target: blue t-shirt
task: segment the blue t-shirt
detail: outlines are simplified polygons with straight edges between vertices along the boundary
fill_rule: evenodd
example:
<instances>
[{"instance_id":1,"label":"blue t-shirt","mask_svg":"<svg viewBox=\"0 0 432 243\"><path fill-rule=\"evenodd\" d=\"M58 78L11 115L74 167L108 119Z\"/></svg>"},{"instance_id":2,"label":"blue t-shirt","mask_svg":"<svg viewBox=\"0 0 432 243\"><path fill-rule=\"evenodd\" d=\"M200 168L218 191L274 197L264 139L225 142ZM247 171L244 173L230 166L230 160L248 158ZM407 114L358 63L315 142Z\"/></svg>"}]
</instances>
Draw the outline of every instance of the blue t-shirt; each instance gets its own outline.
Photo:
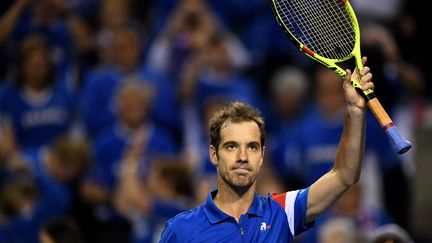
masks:
<instances>
[{"instance_id":1,"label":"blue t-shirt","mask_svg":"<svg viewBox=\"0 0 432 243\"><path fill-rule=\"evenodd\" d=\"M11 122L16 140L21 149L36 149L49 144L58 136L68 132L71 124L71 120L75 111L75 98L72 92L58 83L47 89L44 98L37 101L33 99L22 90L8 83L4 83L0 91L0 118L7 119Z\"/></svg>"},{"instance_id":2,"label":"blue t-shirt","mask_svg":"<svg viewBox=\"0 0 432 243\"><path fill-rule=\"evenodd\" d=\"M307 207L307 199L309 188L303 190L291 191L280 194L273 194L266 196L259 196L256 192L251 206L246 214L241 215L239 224L234 218L223 212L216 206L213 200L217 193L217 190L212 191L203 205L189 211L179 214L167 222L160 241L161 243L170 242L292 242L293 238L304 231L309 230L313 223L306 225L304 221L305 219Z\"/></svg>"},{"instance_id":3,"label":"blue t-shirt","mask_svg":"<svg viewBox=\"0 0 432 243\"><path fill-rule=\"evenodd\" d=\"M134 138L134 134L124 129L119 123L116 123L101 133L94 143L94 156L95 162L94 167L89 176L91 180L95 181L106 189L110 191L114 189L116 185L120 167L126 151L132 143ZM150 124L148 130L146 147L144 151L145 156L140 164L139 172L141 176L145 176L148 172L151 160L156 156L163 155L173 155L177 153L177 148L171 135L154 124Z\"/></svg>"}]
</instances>

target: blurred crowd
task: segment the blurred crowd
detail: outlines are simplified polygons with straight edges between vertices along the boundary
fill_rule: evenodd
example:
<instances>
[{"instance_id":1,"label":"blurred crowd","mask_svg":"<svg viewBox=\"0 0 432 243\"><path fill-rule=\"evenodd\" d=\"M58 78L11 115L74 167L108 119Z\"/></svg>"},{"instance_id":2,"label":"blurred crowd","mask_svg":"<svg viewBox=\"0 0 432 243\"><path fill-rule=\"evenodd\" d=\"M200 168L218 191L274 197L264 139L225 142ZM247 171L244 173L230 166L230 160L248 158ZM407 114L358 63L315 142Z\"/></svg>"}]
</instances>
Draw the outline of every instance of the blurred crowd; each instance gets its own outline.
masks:
<instances>
[{"instance_id":1,"label":"blurred crowd","mask_svg":"<svg viewBox=\"0 0 432 243\"><path fill-rule=\"evenodd\" d=\"M208 192L216 187L216 171L208 157L207 121L214 111L228 101L237 100L247 102L259 108L266 119L266 160L258 185L259 194L305 188L331 168L343 126L344 100L339 76L315 63L296 50L278 27L267 1L255 0L120 0L1 0L0 9L0 243L66 243L157 242L166 220L203 202ZM374 78L376 95L405 136L414 143L414 148L402 156L396 155L375 118L368 112L366 147L362 180L323 217L318 220L313 230L298 237L297 242L391 242L408 242L414 238L410 216L413 194L411 186L415 173L415 129L420 126L432 126L430 74L422 45L427 27L414 3L401 0L351 0L360 22L363 55L367 56Z\"/></svg>"}]
</instances>

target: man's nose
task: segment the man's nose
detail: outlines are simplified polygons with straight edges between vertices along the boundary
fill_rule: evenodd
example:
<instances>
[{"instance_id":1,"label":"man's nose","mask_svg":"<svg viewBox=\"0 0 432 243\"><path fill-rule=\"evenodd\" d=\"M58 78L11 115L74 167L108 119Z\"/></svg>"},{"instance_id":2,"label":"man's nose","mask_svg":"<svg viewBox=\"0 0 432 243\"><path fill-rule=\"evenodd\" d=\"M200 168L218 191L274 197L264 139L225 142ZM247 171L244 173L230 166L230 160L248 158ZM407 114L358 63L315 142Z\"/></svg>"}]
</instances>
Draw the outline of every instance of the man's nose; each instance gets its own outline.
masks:
<instances>
[{"instance_id":1,"label":"man's nose","mask_svg":"<svg viewBox=\"0 0 432 243\"><path fill-rule=\"evenodd\" d=\"M238 160L241 161L248 161L247 147L245 146L240 146Z\"/></svg>"}]
</instances>

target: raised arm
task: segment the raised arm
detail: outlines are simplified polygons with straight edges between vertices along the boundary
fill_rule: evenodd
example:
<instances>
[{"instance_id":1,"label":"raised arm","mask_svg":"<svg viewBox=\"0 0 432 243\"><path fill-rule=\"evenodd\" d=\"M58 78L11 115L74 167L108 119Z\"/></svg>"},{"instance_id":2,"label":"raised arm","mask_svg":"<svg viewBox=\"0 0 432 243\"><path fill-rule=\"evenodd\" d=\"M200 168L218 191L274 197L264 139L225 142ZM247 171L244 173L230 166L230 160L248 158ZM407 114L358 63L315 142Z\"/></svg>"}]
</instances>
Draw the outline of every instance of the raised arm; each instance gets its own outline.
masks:
<instances>
[{"instance_id":1,"label":"raised arm","mask_svg":"<svg viewBox=\"0 0 432 243\"><path fill-rule=\"evenodd\" d=\"M365 125L366 103L356 90L350 85L351 73L348 69L343 84L344 94L346 103L345 108L345 118L343 131L333 167L329 172L324 175L319 179L310 187L309 191L306 216L306 224L312 221L322 214L335 203L350 186L358 182L361 170L364 151L365 139ZM360 72L362 77L360 82L363 90L374 88L371 80L373 75L369 72L369 68L365 66ZM358 75L355 71L353 77L357 79ZM363 63L367 62L365 57L362 60Z\"/></svg>"},{"instance_id":2,"label":"raised arm","mask_svg":"<svg viewBox=\"0 0 432 243\"><path fill-rule=\"evenodd\" d=\"M5 12L3 16L0 17L0 45L5 43L9 37L22 13L27 6L28 6L31 1L29 0L18 0L13 3L13 4L10 8L10 9Z\"/></svg>"}]
</instances>

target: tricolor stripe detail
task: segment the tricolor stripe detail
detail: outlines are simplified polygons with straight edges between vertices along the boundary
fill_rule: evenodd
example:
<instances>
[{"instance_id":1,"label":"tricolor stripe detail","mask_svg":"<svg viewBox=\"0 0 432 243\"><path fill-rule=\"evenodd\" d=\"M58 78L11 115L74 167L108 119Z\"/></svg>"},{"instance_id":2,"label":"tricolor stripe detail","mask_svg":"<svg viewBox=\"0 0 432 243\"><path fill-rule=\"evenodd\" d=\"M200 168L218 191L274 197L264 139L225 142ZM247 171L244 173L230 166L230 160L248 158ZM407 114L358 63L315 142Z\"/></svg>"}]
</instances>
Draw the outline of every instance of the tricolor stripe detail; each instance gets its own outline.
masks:
<instances>
[{"instance_id":1,"label":"tricolor stripe detail","mask_svg":"<svg viewBox=\"0 0 432 243\"><path fill-rule=\"evenodd\" d=\"M295 191L293 191L287 192L286 196L285 205L285 211L288 221L290 230L292 235L295 236L295 228L294 230L295 222L295 209L294 211L295 200L299 191L297 190Z\"/></svg>"},{"instance_id":2,"label":"tricolor stripe detail","mask_svg":"<svg viewBox=\"0 0 432 243\"><path fill-rule=\"evenodd\" d=\"M274 194L273 192L272 197L281 207L285 209L285 203L286 197L286 193L279 194L275 193Z\"/></svg>"},{"instance_id":3,"label":"tricolor stripe detail","mask_svg":"<svg viewBox=\"0 0 432 243\"><path fill-rule=\"evenodd\" d=\"M287 218L290 231L293 237L295 234L295 227L294 229L295 223L295 211L294 209L296 197L297 197L299 190L295 190L297 191L290 191L286 193L280 194L272 194L272 198L279 204L281 205L285 212Z\"/></svg>"}]
</instances>

